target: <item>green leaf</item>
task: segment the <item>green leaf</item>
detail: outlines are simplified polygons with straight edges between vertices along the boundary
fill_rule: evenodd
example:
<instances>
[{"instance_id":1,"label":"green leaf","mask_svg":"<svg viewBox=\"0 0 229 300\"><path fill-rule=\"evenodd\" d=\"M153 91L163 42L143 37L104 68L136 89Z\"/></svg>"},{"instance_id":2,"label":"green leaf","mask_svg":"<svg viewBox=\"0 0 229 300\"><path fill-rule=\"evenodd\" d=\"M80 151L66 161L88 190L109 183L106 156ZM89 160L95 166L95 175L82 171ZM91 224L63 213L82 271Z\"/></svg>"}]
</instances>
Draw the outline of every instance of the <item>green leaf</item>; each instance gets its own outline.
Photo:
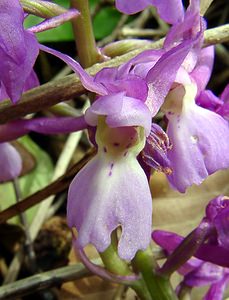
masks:
<instances>
[{"instance_id":1,"label":"green leaf","mask_svg":"<svg viewBox=\"0 0 229 300\"><path fill-rule=\"evenodd\" d=\"M94 20L93 23L95 38L97 39L101 39L109 35L114 30L118 23L121 16L121 15L117 10L112 7L106 7L103 9L96 15Z\"/></svg>"},{"instance_id":2,"label":"green leaf","mask_svg":"<svg viewBox=\"0 0 229 300\"><path fill-rule=\"evenodd\" d=\"M21 192L23 198L41 189L47 185L50 181L52 177L53 171L53 165L51 160L47 153L42 150L38 145L31 140L29 136L25 136L21 138L20 137L19 141L26 149L26 150L32 154L36 161L36 165L34 169L29 173L19 179L19 183ZM0 206L1 210L5 209L11 205L15 204L16 200L12 182L0 184ZM39 205L39 204L31 208L26 211L27 218L29 223L32 221ZM18 217L16 217L11 219L12 223L18 224Z\"/></svg>"}]
</instances>

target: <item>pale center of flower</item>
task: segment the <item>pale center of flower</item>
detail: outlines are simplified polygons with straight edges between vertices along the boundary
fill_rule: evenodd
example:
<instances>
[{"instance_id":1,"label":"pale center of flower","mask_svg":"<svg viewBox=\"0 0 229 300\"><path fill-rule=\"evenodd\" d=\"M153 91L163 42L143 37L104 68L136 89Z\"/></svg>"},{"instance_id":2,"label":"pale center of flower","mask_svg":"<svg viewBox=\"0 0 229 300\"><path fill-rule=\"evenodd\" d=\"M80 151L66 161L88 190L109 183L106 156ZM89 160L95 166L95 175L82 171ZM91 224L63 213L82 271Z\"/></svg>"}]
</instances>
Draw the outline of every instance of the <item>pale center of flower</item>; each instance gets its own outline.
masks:
<instances>
[{"instance_id":1,"label":"pale center of flower","mask_svg":"<svg viewBox=\"0 0 229 300\"><path fill-rule=\"evenodd\" d=\"M105 121L105 117L99 117L98 122L96 134L96 141L98 145L99 149L97 150L115 158L122 156L125 157L130 153L134 154L134 156L137 156L143 148L145 144L144 128L140 127L133 127L135 126L123 127L111 128L107 125Z\"/></svg>"},{"instance_id":2,"label":"pale center of flower","mask_svg":"<svg viewBox=\"0 0 229 300\"><path fill-rule=\"evenodd\" d=\"M189 106L195 103L195 97L197 92L197 88L195 84L193 82L192 84L180 85L177 86L169 92L166 98L164 103L161 108L168 116L173 115L179 115L182 111L183 110L188 109Z\"/></svg>"}]
</instances>

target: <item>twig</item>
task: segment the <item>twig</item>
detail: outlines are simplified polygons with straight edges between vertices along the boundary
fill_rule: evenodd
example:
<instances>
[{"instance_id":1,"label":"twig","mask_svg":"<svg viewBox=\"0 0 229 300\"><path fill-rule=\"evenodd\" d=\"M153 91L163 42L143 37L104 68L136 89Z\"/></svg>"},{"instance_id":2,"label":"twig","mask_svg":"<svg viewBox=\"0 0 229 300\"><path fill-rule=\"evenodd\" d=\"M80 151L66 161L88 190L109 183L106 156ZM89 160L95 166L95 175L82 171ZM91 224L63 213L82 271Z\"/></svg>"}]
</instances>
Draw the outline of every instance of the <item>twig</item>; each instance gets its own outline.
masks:
<instances>
[{"instance_id":1,"label":"twig","mask_svg":"<svg viewBox=\"0 0 229 300\"><path fill-rule=\"evenodd\" d=\"M56 194L62 192L67 189L69 185L73 178L86 163L93 157L95 153L95 149L90 149L87 153L81 160L72 167L62 176L41 190L29 196L23 200L18 203L11 206L5 210L3 210L0 214L0 223L2 223L24 211L42 201L48 197Z\"/></svg>"},{"instance_id":2,"label":"twig","mask_svg":"<svg viewBox=\"0 0 229 300\"><path fill-rule=\"evenodd\" d=\"M44 84L25 93L23 95L19 103L12 105L9 100L3 101L0 105L0 123L2 124L8 121L25 116L25 115L39 111L50 106L69 99L86 91L77 77L73 74L57 80ZM118 66L132 58L147 49L157 49L162 47L163 43L163 38L158 41L153 43L149 43L144 47L139 48L130 52L107 61L93 66L87 69L90 75L94 75L104 67L113 67ZM205 31L205 42L204 46L214 45L215 44L225 42L229 40L229 24L211 29Z\"/></svg>"},{"instance_id":3,"label":"twig","mask_svg":"<svg viewBox=\"0 0 229 300\"><path fill-rule=\"evenodd\" d=\"M24 279L16 281L16 282L5 285L0 288L0 299L13 299L48 288L58 285L62 284L63 282L80 279L84 277L93 275L80 263L56 269L46 272L28 277Z\"/></svg>"}]
</instances>

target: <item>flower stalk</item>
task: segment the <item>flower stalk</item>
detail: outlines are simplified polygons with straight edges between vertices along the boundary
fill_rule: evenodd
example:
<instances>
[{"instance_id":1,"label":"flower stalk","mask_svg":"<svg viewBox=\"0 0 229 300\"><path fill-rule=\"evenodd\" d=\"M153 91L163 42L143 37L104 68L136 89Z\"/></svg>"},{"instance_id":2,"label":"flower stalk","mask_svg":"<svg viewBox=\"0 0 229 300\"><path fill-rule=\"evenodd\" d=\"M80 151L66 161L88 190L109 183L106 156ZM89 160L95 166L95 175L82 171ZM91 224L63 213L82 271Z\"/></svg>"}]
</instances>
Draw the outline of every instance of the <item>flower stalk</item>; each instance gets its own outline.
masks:
<instances>
[{"instance_id":1,"label":"flower stalk","mask_svg":"<svg viewBox=\"0 0 229 300\"><path fill-rule=\"evenodd\" d=\"M138 251L133 261L133 264L140 272L141 273L151 297L152 300L176 300L178 299L174 291L171 286L170 281L169 283L169 278L161 275L156 272L157 265L152 255L152 252L150 248L146 249L148 250L142 251Z\"/></svg>"},{"instance_id":2,"label":"flower stalk","mask_svg":"<svg viewBox=\"0 0 229 300\"><path fill-rule=\"evenodd\" d=\"M76 19L72 21L74 34L80 62L83 67L86 68L91 66L97 62L101 61L101 57L96 46L93 30L92 22L91 20L90 9L88 0L71 0L71 7L76 9L80 12L80 16Z\"/></svg>"}]
</instances>

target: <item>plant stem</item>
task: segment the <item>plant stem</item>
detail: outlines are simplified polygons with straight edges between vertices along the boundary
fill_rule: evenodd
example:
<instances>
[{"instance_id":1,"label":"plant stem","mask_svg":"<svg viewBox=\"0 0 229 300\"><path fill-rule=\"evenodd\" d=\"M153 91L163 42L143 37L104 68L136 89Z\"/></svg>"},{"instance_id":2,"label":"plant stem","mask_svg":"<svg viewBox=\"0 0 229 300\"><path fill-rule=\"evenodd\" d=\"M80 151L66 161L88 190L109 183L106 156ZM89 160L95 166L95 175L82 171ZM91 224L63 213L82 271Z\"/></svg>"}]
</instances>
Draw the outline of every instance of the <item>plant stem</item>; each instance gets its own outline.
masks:
<instances>
[{"instance_id":1,"label":"plant stem","mask_svg":"<svg viewBox=\"0 0 229 300\"><path fill-rule=\"evenodd\" d=\"M101 61L101 57L96 46L93 30L91 19L89 4L88 0L71 0L71 6L76 9L81 13L78 17L72 21L74 34L79 58L81 65L85 68L89 67L96 63L96 62Z\"/></svg>"},{"instance_id":2,"label":"plant stem","mask_svg":"<svg viewBox=\"0 0 229 300\"><path fill-rule=\"evenodd\" d=\"M116 234L117 233L113 232L111 238L111 245L102 253L100 253L100 256L103 262L105 267L111 272L119 275L126 276L131 275L131 271L127 263L118 256L117 249L117 239ZM151 300L151 299L150 295L146 287L145 282L141 279L138 280L134 282L130 282L129 286L135 290L135 291L142 300Z\"/></svg>"},{"instance_id":3,"label":"plant stem","mask_svg":"<svg viewBox=\"0 0 229 300\"><path fill-rule=\"evenodd\" d=\"M120 275L126 276L131 274L131 270L129 268L127 263L119 257L117 253L117 249L115 244L116 242L116 238L113 232L112 237L111 245L103 252L99 254L103 262L107 269L113 273Z\"/></svg>"},{"instance_id":4,"label":"plant stem","mask_svg":"<svg viewBox=\"0 0 229 300\"><path fill-rule=\"evenodd\" d=\"M140 271L142 275L151 296L151 300L176 300L178 299L174 291L171 286L169 279L158 274L156 272L157 265L153 258L151 249L148 249L144 251L138 251L133 261L134 266Z\"/></svg>"}]
</instances>

